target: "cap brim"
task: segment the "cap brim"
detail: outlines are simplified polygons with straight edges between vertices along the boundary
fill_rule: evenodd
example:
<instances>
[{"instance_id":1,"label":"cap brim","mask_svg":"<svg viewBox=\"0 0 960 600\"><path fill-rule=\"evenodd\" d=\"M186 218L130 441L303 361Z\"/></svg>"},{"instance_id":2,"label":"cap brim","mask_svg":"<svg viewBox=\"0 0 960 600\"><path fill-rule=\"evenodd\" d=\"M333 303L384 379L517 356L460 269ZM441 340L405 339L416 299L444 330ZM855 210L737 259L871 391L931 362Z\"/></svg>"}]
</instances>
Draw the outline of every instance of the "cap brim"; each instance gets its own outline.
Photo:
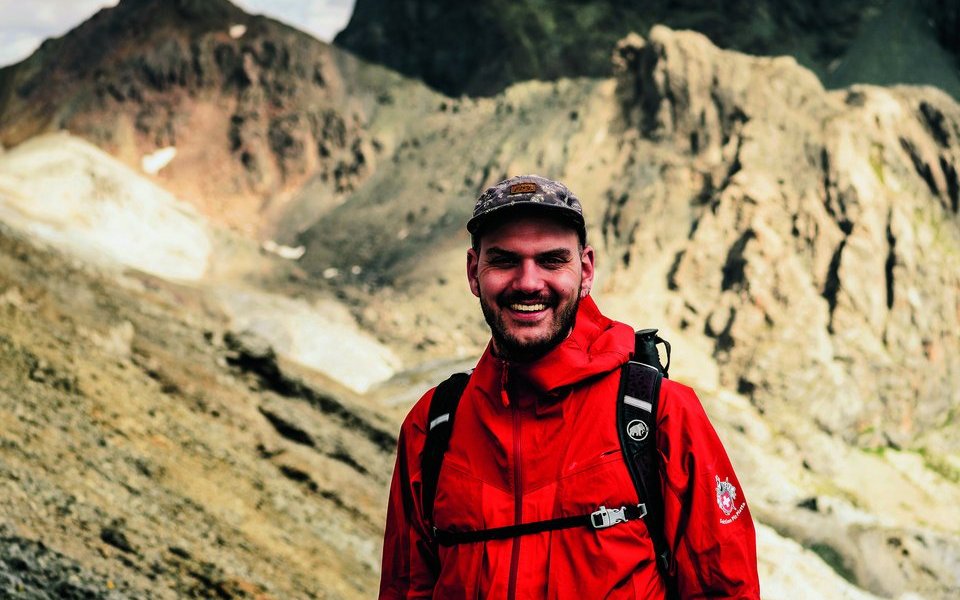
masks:
<instances>
[{"instance_id":1,"label":"cap brim","mask_svg":"<svg viewBox=\"0 0 960 600\"><path fill-rule=\"evenodd\" d=\"M510 213L518 212L525 212L535 214L539 213L567 221L573 225L581 234L585 235L585 223L581 214L570 208L551 204L521 201L495 207L471 218L467 223L466 227L469 233L475 235L492 221L501 221L506 219Z\"/></svg>"}]
</instances>

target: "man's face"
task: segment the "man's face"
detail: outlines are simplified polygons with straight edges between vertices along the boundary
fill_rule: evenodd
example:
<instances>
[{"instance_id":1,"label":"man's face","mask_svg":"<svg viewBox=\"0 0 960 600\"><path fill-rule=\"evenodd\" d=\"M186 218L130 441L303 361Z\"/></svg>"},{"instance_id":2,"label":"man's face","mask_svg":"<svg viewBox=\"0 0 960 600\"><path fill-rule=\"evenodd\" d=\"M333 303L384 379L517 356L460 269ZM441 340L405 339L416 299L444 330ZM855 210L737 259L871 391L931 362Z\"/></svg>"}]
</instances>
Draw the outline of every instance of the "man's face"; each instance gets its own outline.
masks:
<instances>
[{"instance_id":1,"label":"man's face","mask_svg":"<svg viewBox=\"0 0 960 600\"><path fill-rule=\"evenodd\" d=\"M518 361L529 361L542 356L566 337L574 323L580 298L589 292L594 275L594 250L588 246L580 250L577 232L553 219L521 216L483 232L479 252L473 249L468 250L467 273L472 292L479 298L484 315L491 329L496 350L502 358Z\"/></svg>"}]
</instances>

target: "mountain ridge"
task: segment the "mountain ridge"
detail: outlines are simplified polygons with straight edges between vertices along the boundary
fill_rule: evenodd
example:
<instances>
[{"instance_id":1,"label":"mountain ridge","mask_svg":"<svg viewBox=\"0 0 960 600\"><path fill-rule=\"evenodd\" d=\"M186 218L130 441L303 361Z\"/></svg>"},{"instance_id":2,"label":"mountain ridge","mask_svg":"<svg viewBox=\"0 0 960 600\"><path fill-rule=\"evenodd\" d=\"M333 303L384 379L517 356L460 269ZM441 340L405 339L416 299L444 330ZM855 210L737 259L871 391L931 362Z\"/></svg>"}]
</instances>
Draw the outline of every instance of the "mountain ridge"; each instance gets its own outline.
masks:
<instances>
[{"instance_id":1,"label":"mountain ridge","mask_svg":"<svg viewBox=\"0 0 960 600\"><path fill-rule=\"evenodd\" d=\"M447 95L495 95L512 83L532 79L554 80L560 77L610 77L608 55L615 42L632 31L644 34L655 24L697 31L708 36L717 46L758 55L791 55L835 88L857 83L926 83L944 86L955 98L960 97L959 50L956 40L957 9L946 2L929 0L916 4L903 0L883 0L798 3L787 0L734 1L725 3L650 1L639 5L617 0L543 2L536 0L513 2L486 0L465 5L449 0L408 0L401 2L378 0L358 0L349 23L333 42L363 58L415 77ZM864 30L873 30L877 14L898 13L895 23L922 21L923 27L911 31L924 45L941 47L953 60L936 72L920 57L913 57L909 42L896 48L914 61L901 67L882 56L890 47L879 40L857 58L868 70L836 69Z\"/></svg>"}]
</instances>

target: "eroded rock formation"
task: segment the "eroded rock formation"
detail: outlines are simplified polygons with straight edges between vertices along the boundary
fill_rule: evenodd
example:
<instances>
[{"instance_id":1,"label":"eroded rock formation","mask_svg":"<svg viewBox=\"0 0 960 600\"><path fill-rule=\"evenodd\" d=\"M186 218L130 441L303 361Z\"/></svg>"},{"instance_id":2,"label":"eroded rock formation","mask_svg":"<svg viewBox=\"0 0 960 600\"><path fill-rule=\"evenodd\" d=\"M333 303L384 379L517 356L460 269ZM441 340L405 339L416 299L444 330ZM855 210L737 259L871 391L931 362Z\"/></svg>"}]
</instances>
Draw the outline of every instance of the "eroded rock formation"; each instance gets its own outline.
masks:
<instances>
[{"instance_id":1,"label":"eroded rock formation","mask_svg":"<svg viewBox=\"0 0 960 600\"><path fill-rule=\"evenodd\" d=\"M859 87L827 94L810 73L788 58L764 59L717 51L701 36L654 28L648 41L630 37L618 46L618 97L624 108L625 132L639 132L637 160L644 160L645 143L655 142L689 165L693 185L647 199L690 225L684 242L663 241L675 253L667 284L676 294L681 327L701 330L712 339L728 385L749 394L764 411L796 410L810 415L820 427L865 445L910 445L929 431L948 423L960 380L956 331L960 331L960 229L957 170L960 159L960 112L955 102L936 90ZM627 202L608 209L605 233L615 247L623 247L623 232L637 226L644 209Z\"/></svg>"}]
</instances>

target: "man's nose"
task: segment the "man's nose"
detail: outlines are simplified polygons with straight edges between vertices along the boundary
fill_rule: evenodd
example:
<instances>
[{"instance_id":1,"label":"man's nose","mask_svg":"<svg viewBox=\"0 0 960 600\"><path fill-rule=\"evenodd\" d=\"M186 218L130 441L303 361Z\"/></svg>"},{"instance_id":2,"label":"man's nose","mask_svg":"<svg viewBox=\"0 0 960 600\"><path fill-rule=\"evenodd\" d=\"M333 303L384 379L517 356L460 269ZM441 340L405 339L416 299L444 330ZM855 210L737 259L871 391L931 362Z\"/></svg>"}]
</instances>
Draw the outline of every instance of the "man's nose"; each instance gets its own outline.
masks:
<instances>
[{"instance_id":1,"label":"man's nose","mask_svg":"<svg viewBox=\"0 0 960 600\"><path fill-rule=\"evenodd\" d=\"M532 293L541 291L544 285L544 281L539 267L534 260L523 260L518 266L518 272L514 282L514 287L519 291L527 293Z\"/></svg>"}]
</instances>

